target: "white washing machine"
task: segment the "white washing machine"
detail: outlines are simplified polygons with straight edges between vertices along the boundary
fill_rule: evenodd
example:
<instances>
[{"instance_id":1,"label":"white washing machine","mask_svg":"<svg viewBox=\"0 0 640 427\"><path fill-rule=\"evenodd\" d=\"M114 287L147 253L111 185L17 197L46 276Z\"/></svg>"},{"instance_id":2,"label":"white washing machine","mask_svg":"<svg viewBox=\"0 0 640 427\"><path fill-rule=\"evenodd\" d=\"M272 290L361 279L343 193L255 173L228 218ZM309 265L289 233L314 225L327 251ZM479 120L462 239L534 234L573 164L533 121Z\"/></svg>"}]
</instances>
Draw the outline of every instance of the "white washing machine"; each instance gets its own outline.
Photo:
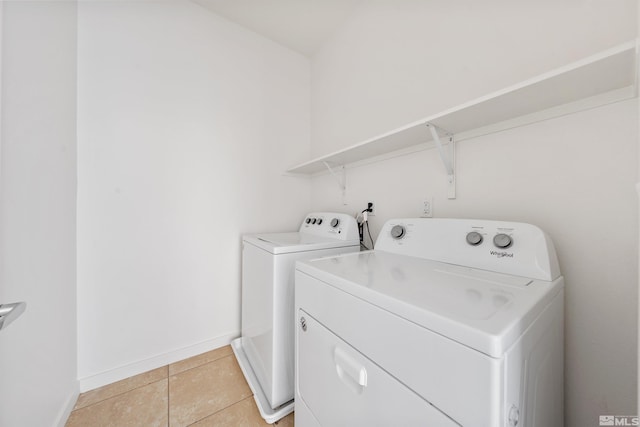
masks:
<instances>
[{"instance_id":1,"label":"white washing machine","mask_svg":"<svg viewBox=\"0 0 640 427\"><path fill-rule=\"evenodd\" d=\"M296 337L295 427L378 426L563 427L563 283L553 245L545 233L535 226L521 223L449 219L396 219L385 223L377 240L375 250L297 263L295 301L297 318Z\"/></svg>"},{"instance_id":2,"label":"white washing machine","mask_svg":"<svg viewBox=\"0 0 640 427\"><path fill-rule=\"evenodd\" d=\"M351 252L359 251L359 235L356 220L349 215L336 213L310 213L303 221L298 232L249 235L243 237L242 272L242 336L232 342L232 347L241 368L252 390L261 415L268 423L272 423L293 411L294 383L294 330L295 326L294 299L294 270L296 261Z\"/></svg>"}]
</instances>

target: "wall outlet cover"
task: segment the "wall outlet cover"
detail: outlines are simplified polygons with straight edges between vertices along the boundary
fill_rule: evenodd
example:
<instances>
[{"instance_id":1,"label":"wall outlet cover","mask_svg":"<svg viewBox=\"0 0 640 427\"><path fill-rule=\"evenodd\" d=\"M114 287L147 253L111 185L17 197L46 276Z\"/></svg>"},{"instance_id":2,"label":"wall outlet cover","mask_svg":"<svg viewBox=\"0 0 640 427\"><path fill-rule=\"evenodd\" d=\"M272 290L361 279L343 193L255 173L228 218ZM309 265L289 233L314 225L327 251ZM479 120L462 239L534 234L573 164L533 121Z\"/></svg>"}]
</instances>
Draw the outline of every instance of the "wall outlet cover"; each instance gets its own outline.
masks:
<instances>
[{"instance_id":1,"label":"wall outlet cover","mask_svg":"<svg viewBox=\"0 0 640 427\"><path fill-rule=\"evenodd\" d=\"M433 198L431 197L424 197L422 200L420 208L420 216L425 218L429 218L433 217Z\"/></svg>"}]
</instances>

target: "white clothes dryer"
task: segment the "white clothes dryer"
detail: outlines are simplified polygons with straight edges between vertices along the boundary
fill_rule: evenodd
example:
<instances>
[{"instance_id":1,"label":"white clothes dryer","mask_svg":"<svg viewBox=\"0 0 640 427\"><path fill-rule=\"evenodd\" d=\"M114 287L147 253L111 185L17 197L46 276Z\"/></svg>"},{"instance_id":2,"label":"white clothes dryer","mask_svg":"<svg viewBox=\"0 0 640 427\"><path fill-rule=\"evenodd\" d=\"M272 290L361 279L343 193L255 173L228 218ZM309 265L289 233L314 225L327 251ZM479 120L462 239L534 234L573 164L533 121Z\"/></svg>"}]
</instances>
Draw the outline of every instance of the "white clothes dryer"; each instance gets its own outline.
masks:
<instances>
[{"instance_id":1,"label":"white clothes dryer","mask_svg":"<svg viewBox=\"0 0 640 427\"><path fill-rule=\"evenodd\" d=\"M296 427L380 426L559 427L563 425L563 285L554 248L548 236L537 227L522 223L449 219L396 219L385 223L377 240L375 250L296 263L295 301L298 324L296 328Z\"/></svg>"},{"instance_id":2,"label":"white clothes dryer","mask_svg":"<svg viewBox=\"0 0 640 427\"><path fill-rule=\"evenodd\" d=\"M252 390L261 415L268 423L272 423L293 411L294 383L294 331L295 327L294 298L294 270L296 261L334 255L349 252L359 251L359 235L356 219L346 214L317 212L306 216L297 232L248 235L243 237L242 270L242 336L232 342L232 347L244 375Z\"/></svg>"}]
</instances>

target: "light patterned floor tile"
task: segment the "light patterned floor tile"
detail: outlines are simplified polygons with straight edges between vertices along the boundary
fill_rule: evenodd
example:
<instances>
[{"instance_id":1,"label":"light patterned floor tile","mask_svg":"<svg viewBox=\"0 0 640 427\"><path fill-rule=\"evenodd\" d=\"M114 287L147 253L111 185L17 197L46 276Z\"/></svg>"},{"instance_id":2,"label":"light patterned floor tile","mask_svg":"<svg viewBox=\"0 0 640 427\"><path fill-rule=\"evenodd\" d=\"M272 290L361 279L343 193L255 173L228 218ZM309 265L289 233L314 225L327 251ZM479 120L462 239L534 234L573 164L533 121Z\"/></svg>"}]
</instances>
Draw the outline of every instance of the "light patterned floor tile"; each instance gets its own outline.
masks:
<instances>
[{"instance_id":1,"label":"light patterned floor tile","mask_svg":"<svg viewBox=\"0 0 640 427\"><path fill-rule=\"evenodd\" d=\"M189 427L262 427L271 426L261 416L255 402L253 396L251 396L193 424ZM294 414L292 413L276 422L272 426L285 427L294 427Z\"/></svg>"},{"instance_id":2,"label":"light patterned floor tile","mask_svg":"<svg viewBox=\"0 0 640 427\"><path fill-rule=\"evenodd\" d=\"M261 416L255 404L253 397L251 396L220 411L192 425L194 427L263 427L268 425Z\"/></svg>"},{"instance_id":3,"label":"light patterned floor tile","mask_svg":"<svg viewBox=\"0 0 640 427\"><path fill-rule=\"evenodd\" d=\"M169 410L170 426L175 427L187 426L221 410L252 395L251 391L233 355L230 355L169 377Z\"/></svg>"},{"instance_id":4,"label":"light patterned floor tile","mask_svg":"<svg viewBox=\"0 0 640 427\"><path fill-rule=\"evenodd\" d=\"M275 425L279 426L280 427L294 427L294 413L291 413L275 423Z\"/></svg>"},{"instance_id":5,"label":"light patterned floor tile","mask_svg":"<svg viewBox=\"0 0 640 427\"><path fill-rule=\"evenodd\" d=\"M80 395L76 404L74 410L82 408L132 390L163 379L167 378L168 374L167 366L160 368L137 375L99 388L87 392Z\"/></svg>"},{"instance_id":6,"label":"light patterned floor tile","mask_svg":"<svg viewBox=\"0 0 640 427\"><path fill-rule=\"evenodd\" d=\"M124 393L72 412L65 427L136 427L140 426L151 427L164 427L168 425L168 380L164 379Z\"/></svg>"},{"instance_id":7,"label":"light patterned floor tile","mask_svg":"<svg viewBox=\"0 0 640 427\"><path fill-rule=\"evenodd\" d=\"M174 375L184 371L219 359L232 354L232 350L231 346L226 346L183 360L169 365L169 375Z\"/></svg>"}]
</instances>

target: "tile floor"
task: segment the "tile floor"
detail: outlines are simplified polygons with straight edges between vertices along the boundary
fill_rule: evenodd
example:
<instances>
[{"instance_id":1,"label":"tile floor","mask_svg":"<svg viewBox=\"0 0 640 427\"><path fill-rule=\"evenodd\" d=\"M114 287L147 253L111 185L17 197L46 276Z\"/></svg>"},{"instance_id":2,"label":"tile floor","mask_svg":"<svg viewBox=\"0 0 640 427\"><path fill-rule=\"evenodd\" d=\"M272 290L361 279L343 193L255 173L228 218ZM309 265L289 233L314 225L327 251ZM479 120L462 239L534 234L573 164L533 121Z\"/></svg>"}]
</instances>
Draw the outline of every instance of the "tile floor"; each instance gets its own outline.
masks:
<instances>
[{"instance_id":1,"label":"tile floor","mask_svg":"<svg viewBox=\"0 0 640 427\"><path fill-rule=\"evenodd\" d=\"M237 363L230 346L221 348L81 394L65 427L142 427L159 426L181 427L185 426L206 427L216 426L243 427L264 426L268 425L260 416L251 391ZM293 427L293 413L274 424L280 427Z\"/></svg>"}]
</instances>

